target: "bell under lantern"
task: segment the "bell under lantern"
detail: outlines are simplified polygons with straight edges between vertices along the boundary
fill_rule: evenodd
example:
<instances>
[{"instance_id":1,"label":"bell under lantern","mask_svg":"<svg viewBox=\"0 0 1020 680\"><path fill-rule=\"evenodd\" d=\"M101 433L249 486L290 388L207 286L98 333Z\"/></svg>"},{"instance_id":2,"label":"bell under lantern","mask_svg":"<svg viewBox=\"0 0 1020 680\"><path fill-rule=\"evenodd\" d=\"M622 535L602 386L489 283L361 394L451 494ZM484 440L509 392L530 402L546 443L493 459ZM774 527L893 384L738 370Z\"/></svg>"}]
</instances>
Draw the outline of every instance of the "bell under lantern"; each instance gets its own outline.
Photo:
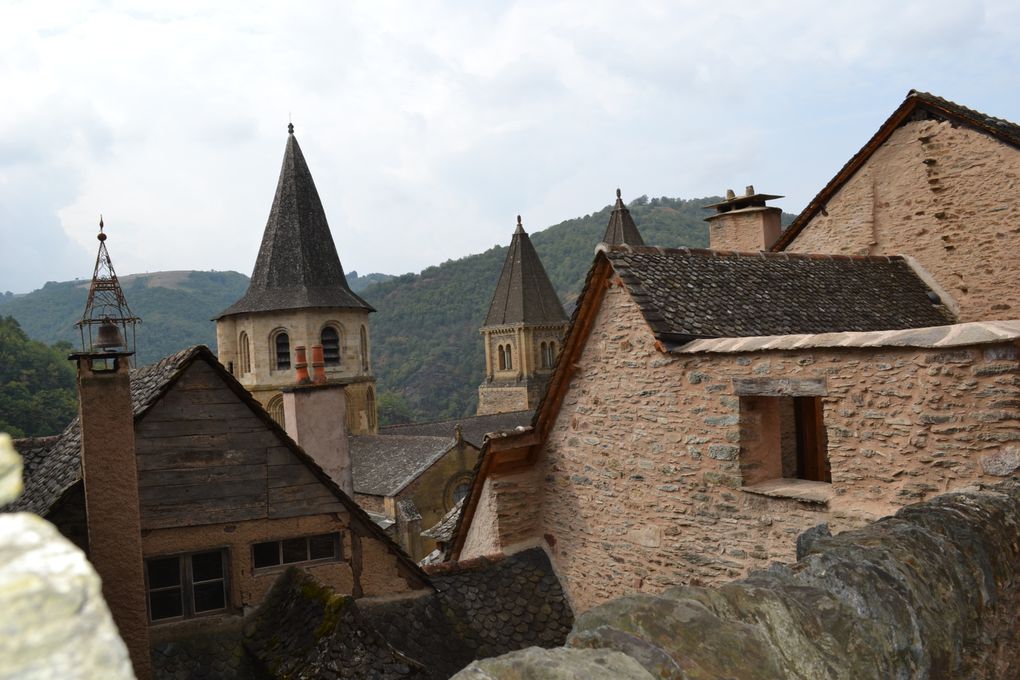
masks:
<instances>
[{"instance_id":1,"label":"bell under lantern","mask_svg":"<svg viewBox=\"0 0 1020 680\"><path fill-rule=\"evenodd\" d=\"M83 354L94 355L121 356L134 354L135 349L135 328L140 319L131 312L120 285L105 243L107 236L103 231L104 223L100 217L98 238L99 246L94 270L83 315L75 325L80 331Z\"/></svg>"}]
</instances>

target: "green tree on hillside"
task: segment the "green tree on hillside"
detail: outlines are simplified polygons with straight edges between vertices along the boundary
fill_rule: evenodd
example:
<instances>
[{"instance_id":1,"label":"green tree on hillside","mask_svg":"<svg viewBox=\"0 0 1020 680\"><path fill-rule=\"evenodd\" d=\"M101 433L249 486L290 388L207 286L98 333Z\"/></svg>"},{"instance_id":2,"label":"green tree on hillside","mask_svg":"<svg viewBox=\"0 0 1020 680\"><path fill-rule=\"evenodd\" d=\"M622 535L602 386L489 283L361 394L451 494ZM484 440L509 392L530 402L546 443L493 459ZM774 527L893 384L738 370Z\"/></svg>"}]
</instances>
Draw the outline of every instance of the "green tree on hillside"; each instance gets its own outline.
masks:
<instances>
[{"instance_id":1,"label":"green tree on hillside","mask_svg":"<svg viewBox=\"0 0 1020 680\"><path fill-rule=\"evenodd\" d=\"M70 344L61 343L53 347L29 339L13 317L0 317L0 429L16 437L59 434L76 413L77 407L74 369L66 357L71 350Z\"/></svg>"}]
</instances>

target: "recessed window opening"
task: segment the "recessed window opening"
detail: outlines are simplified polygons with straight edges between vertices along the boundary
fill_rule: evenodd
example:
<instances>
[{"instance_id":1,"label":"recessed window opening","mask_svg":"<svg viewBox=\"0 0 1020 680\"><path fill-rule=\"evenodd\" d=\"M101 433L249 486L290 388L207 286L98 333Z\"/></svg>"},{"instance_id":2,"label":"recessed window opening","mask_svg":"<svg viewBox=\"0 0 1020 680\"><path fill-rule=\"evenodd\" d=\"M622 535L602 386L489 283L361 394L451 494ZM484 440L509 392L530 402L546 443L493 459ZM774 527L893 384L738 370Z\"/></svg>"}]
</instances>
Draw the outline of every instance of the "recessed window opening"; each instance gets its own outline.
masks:
<instances>
[{"instance_id":1,"label":"recessed window opening","mask_svg":"<svg viewBox=\"0 0 1020 680\"><path fill-rule=\"evenodd\" d=\"M831 483L831 473L827 450L827 440L824 422L822 398L815 396L783 397L741 396L741 468L745 486L779 478Z\"/></svg>"},{"instance_id":2,"label":"recessed window opening","mask_svg":"<svg viewBox=\"0 0 1020 680\"><path fill-rule=\"evenodd\" d=\"M242 331L239 338L240 370L242 375L249 373L251 370L250 347L249 339L247 333Z\"/></svg>"},{"instance_id":3,"label":"recessed window opening","mask_svg":"<svg viewBox=\"0 0 1020 680\"><path fill-rule=\"evenodd\" d=\"M323 355L325 366L341 366L341 349L340 336L337 330L331 326L327 326L322 329L320 336L320 340L323 348Z\"/></svg>"},{"instance_id":4,"label":"recessed window opening","mask_svg":"<svg viewBox=\"0 0 1020 680\"><path fill-rule=\"evenodd\" d=\"M498 345L498 362L499 370L506 370L507 364L505 350L503 345Z\"/></svg>"},{"instance_id":5,"label":"recessed window opening","mask_svg":"<svg viewBox=\"0 0 1020 680\"><path fill-rule=\"evenodd\" d=\"M363 324L360 328L360 341L359 346L362 366L362 370L366 373L369 369L368 343L367 334L367 329Z\"/></svg>"},{"instance_id":6,"label":"recessed window opening","mask_svg":"<svg viewBox=\"0 0 1020 680\"><path fill-rule=\"evenodd\" d=\"M281 394L276 394L267 402L266 409L269 414L281 427L285 427L285 419L283 403L283 399Z\"/></svg>"},{"instance_id":7,"label":"recessed window opening","mask_svg":"<svg viewBox=\"0 0 1020 680\"><path fill-rule=\"evenodd\" d=\"M288 333L280 331L274 337L273 347L274 349L274 363L276 370L289 370L291 366L290 346Z\"/></svg>"},{"instance_id":8,"label":"recessed window opening","mask_svg":"<svg viewBox=\"0 0 1020 680\"><path fill-rule=\"evenodd\" d=\"M150 619L154 621L185 618L201 614L225 610L227 605L226 582L226 553L223 549L185 555L146 559L146 574Z\"/></svg>"},{"instance_id":9,"label":"recessed window opening","mask_svg":"<svg viewBox=\"0 0 1020 680\"><path fill-rule=\"evenodd\" d=\"M506 370L513 370L512 350L511 345L507 344L505 348L505 358Z\"/></svg>"},{"instance_id":10,"label":"recessed window opening","mask_svg":"<svg viewBox=\"0 0 1020 680\"><path fill-rule=\"evenodd\" d=\"M256 569L309 562L336 560L340 559L340 545L338 532L313 536L294 538L253 544L253 564Z\"/></svg>"}]
</instances>

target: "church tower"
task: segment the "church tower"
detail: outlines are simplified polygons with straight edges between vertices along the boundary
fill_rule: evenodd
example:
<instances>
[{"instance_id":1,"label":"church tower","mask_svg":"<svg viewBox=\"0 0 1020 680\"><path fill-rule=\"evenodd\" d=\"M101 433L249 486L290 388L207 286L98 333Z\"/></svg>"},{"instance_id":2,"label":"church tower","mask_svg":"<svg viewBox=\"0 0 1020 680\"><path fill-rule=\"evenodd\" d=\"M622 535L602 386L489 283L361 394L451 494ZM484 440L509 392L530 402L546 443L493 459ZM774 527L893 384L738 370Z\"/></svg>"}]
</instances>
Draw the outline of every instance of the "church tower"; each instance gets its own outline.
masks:
<instances>
[{"instance_id":1,"label":"church tower","mask_svg":"<svg viewBox=\"0 0 1020 680\"><path fill-rule=\"evenodd\" d=\"M291 124L278 185L249 286L244 296L216 318L218 360L227 367L280 424L284 424L282 388L295 384L295 348L321 345L328 382L345 385L347 430L353 435L378 432L375 383L370 361L369 313L375 310L349 288L313 179L293 132Z\"/></svg>"},{"instance_id":2,"label":"church tower","mask_svg":"<svg viewBox=\"0 0 1020 680\"><path fill-rule=\"evenodd\" d=\"M611 214L602 242L608 245L618 245L645 246L644 242L628 209L622 200L619 187L616 191L616 202Z\"/></svg>"},{"instance_id":3,"label":"church tower","mask_svg":"<svg viewBox=\"0 0 1020 680\"><path fill-rule=\"evenodd\" d=\"M536 408L555 363L568 321L558 297L518 216L516 229L481 332L485 342L486 379L479 388L478 415L511 412Z\"/></svg>"}]
</instances>

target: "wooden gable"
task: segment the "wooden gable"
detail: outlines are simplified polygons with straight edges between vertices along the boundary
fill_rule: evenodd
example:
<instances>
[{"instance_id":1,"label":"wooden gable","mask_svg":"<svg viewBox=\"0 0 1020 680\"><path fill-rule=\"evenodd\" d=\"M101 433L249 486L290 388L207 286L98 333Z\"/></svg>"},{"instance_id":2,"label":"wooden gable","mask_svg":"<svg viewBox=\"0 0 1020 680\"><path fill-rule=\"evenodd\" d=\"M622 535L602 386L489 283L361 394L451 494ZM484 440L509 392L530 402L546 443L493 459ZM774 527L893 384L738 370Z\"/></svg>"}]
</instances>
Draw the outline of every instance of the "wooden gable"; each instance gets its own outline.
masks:
<instances>
[{"instance_id":1,"label":"wooden gable","mask_svg":"<svg viewBox=\"0 0 1020 680\"><path fill-rule=\"evenodd\" d=\"M153 529L261 519L268 519L346 511L336 493L291 449L282 433L242 398L206 360L194 360L156 403L136 422L136 448L139 477L142 529Z\"/></svg>"}]
</instances>

